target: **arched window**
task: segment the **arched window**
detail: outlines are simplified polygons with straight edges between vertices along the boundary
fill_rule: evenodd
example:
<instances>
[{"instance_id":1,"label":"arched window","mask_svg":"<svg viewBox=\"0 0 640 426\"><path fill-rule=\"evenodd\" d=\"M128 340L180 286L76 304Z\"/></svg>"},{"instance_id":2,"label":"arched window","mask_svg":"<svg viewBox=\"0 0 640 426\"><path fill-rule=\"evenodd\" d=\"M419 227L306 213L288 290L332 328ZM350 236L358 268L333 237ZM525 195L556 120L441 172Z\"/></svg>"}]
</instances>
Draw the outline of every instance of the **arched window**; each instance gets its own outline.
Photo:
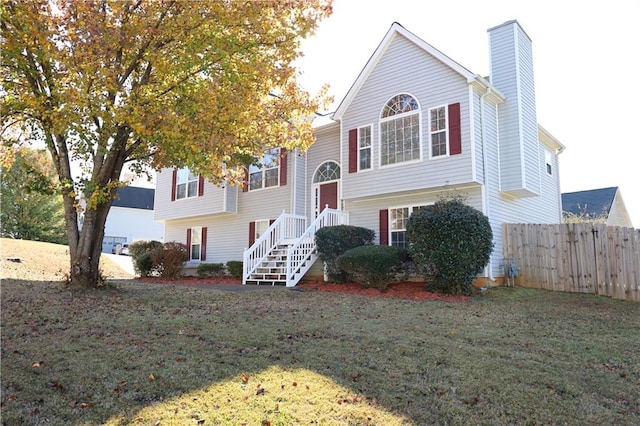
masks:
<instances>
[{"instance_id":1,"label":"arched window","mask_svg":"<svg viewBox=\"0 0 640 426\"><path fill-rule=\"evenodd\" d=\"M416 99L412 96L408 94L398 94L390 99L382 109L380 121L380 164L383 166L420 159L420 108Z\"/></svg>"},{"instance_id":2,"label":"arched window","mask_svg":"<svg viewBox=\"0 0 640 426\"><path fill-rule=\"evenodd\" d=\"M340 179L340 166L336 162L328 161L319 166L314 175L313 179L313 183L318 183L330 181Z\"/></svg>"}]
</instances>

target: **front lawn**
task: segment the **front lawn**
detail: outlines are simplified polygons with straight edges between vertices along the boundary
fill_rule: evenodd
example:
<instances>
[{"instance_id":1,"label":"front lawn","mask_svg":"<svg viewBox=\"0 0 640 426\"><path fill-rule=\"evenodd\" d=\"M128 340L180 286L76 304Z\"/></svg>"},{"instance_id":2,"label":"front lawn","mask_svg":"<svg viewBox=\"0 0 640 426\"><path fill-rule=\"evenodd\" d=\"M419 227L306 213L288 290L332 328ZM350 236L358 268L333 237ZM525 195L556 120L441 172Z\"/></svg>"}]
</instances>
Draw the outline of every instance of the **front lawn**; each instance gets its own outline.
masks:
<instances>
[{"instance_id":1,"label":"front lawn","mask_svg":"<svg viewBox=\"0 0 640 426\"><path fill-rule=\"evenodd\" d=\"M346 425L453 424L610 424L625 425L640 424L640 305L593 296L518 289L496 289L464 302L416 301L280 288L239 293L200 288L124 282L111 289L74 294L52 282L2 279L2 424L94 425L99 424L181 425L342 424Z\"/></svg>"}]
</instances>

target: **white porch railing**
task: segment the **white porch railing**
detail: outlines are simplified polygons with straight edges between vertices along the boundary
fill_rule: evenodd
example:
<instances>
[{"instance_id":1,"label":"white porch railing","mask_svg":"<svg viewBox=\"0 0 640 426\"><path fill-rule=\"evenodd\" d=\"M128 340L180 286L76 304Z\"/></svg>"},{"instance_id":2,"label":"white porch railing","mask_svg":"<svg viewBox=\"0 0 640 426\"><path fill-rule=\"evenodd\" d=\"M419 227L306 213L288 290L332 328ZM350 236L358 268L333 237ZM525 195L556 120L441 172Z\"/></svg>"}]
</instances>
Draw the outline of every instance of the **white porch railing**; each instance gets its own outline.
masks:
<instances>
[{"instance_id":1,"label":"white porch railing","mask_svg":"<svg viewBox=\"0 0 640 426\"><path fill-rule=\"evenodd\" d=\"M290 246L287 253L286 282L287 287L295 286L304 275L312 266L316 250L315 235L318 230L324 227L348 224L349 219L348 212L333 209L325 208L322 212L293 245Z\"/></svg>"},{"instance_id":2,"label":"white porch railing","mask_svg":"<svg viewBox=\"0 0 640 426\"><path fill-rule=\"evenodd\" d=\"M254 243L251 247L245 250L243 258L243 283L244 285L251 275L269 254L275 248L280 244L284 244L288 241L296 241L300 236L304 234L307 226L307 220L305 216L282 213Z\"/></svg>"}]
</instances>

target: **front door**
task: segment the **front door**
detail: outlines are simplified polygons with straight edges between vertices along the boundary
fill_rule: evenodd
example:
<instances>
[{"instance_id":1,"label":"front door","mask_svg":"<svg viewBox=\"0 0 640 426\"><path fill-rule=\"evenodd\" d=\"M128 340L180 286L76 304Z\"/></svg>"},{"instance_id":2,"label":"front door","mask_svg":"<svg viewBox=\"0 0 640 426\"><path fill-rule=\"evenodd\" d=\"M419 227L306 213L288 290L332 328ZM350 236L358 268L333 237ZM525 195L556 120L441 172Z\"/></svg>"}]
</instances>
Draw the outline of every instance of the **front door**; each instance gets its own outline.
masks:
<instances>
[{"instance_id":1,"label":"front door","mask_svg":"<svg viewBox=\"0 0 640 426\"><path fill-rule=\"evenodd\" d=\"M322 212L327 206L333 209L337 209L338 205L338 182L337 181L333 182L320 184L319 193L319 204L317 212Z\"/></svg>"},{"instance_id":2,"label":"front door","mask_svg":"<svg viewBox=\"0 0 640 426\"><path fill-rule=\"evenodd\" d=\"M314 217L317 217L327 206L333 209L338 209L340 173L340 166L335 161L327 161L319 166L314 173L312 188L314 213Z\"/></svg>"}]
</instances>

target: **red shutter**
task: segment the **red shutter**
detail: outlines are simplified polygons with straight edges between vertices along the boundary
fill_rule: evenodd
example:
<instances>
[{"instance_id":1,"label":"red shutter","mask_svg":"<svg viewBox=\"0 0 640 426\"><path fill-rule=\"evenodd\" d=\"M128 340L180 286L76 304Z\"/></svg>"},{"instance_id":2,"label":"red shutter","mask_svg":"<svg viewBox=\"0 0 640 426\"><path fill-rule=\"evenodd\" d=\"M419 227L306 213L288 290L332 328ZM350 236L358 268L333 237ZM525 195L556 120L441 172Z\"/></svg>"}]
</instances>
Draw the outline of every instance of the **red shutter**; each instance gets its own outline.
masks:
<instances>
[{"instance_id":1,"label":"red shutter","mask_svg":"<svg viewBox=\"0 0 640 426\"><path fill-rule=\"evenodd\" d=\"M207 227L202 227L201 238L201 261L205 261L206 259L206 255L207 235Z\"/></svg>"},{"instance_id":2,"label":"red shutter","mask_svg":"<svg viewBox=\"0 0 640 426\"><path fill-rule=\"evenodd\" d=\"M287 183L287 168L288 160L287 149L285 148L280 148L280 163L279 165L280 169L279 174L280 172L279 180L280 186L285 186Z\"/></svg>"},{"instance_id":3,"label":"red shutter","mask_svg":"<svg viewBox=\"0 0 640 426\"><path fill-rule=\"evenodd\" d=\"M449 125L449 154L452 155L459 154L462 152L461 145L461 135L460 112L460 103L457 103L448 105Z\"/></svg>"},{"instance_id":4,"label":"red shutter","mask_svg":"<svg viewBox=\"0 0 640 426\"><path fill-rule=\"evenodd\" d=\"M172 176L172 180L171 197L171 201L175 201L176 199L176 195L177 175L177 169L173 169Z\"/></svg>"},{"instance_id":5,"label":"red shutter","mask_svg":"<svg viewBox=\"0 0 640 426\"><path fill-rule=\"evenodd\" d=\"M385 246L389 245L389 213L387 209L379 210L379 225L380 231L379 240L379 244Z\"/></svg>"},{"instance_id":6,"label":"red shutter","mask_svg":"<svg viewBox=\"0 0 640 426\"><path fill-rule=\"evenodd\" d=\"M187 232L186 243L188 256L188 260L191 260L191 229L189 228L188 227Z\"/></svg>"},{"instance_id":7,"label":"red shutter","mask_svg":"<svg viewBox=\"0 0 640 426\"><path fill-rule=\"evenodd\" d=\"M243 185L242 190L243 192L247 192L249 188L249 173L248 168L245 168L244 173Z\"/></svg>"},{"instance_id":8,"label":"red shutter","mask_svg":"<svg viewBox=\"0 0 640 426\"><path fill-rule=\"evenodd\" d=\"M198 186L198 196L203 196L204 194L204 177L200 176L199 175Z\"/></svg>"},{"instance_id":9,"label":"red shutter","mask_svg":"<svg viewBox=\"0 0 640 426\"><path fill-rule=\"evenodd\" d=\"M358 168L358 129L349 130L349 134L348 139L349 137L348 154L348 172L353 173L357 172Z\"/></svg>"},{"instance_id":10,"label":"red shutter","mask_svg":"<svg viewBox=\"0 0 640 426\"><path fill-rule=\"evenodd\" d=\"M250 247L254 244L255 240L255 222L253 221L249 223L249 247Z\"/></svg>"}]
</instances>

